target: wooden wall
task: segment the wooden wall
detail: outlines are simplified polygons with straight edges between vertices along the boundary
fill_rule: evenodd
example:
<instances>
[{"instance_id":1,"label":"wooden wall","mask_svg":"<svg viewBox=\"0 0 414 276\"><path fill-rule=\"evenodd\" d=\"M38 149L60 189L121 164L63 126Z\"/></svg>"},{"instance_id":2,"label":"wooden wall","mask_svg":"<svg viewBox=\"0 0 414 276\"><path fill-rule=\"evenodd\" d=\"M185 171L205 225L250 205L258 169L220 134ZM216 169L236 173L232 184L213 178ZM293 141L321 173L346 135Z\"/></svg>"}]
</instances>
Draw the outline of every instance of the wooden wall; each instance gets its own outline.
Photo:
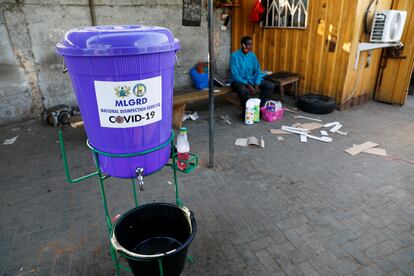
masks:
<instances>
[{"instance_id":1,"label":"wooden wall","mask_svg":"<svg viewBox=\"0 0 414 276\"><path fill-rule=\"evenodd\" d=\"M408 92L409 84L414 65L414 0L394 0L393 2L392 9L401 10L407 10L407 18L401 41L404 45L404 49L401 55L407 57L404 59L387 59L386 62L386 68L380 74L379 81L376 88L375 97L376 100L395 104L403 105L405 103ZM385 63L383 59L383 65Z\"/></svg>"},{"instance_id":2,"label":"wooden wall","mask_svg":"<svg viewBox=\"0 0 414 276\"><path fill-rule=\"evenodd\" d=\"M359 0L357 6L356 13L352 16L355 23L354 27L352 31L353 34L351 42L351 46L345 81L340 103L346 105L358 105L359 99L372 97L373 93L374 93L381 59L382 49L374 49L371 54L369 66L367 66L368 56L368 51L361 52L356 71L354 68L358 45L359 42L369 42L369 35L366 34L364 30L364 18L365 12L369 4L370 0ZM391 9L393 0L379 0L372 5L378 10L386 10ZM364 95L368 95L365 98Z\"/></svg>"},{"instance_id":3,"label":"wooden wall","mask_svg":"<svg viewBox=\"0 0 414 276\"><path fill-rule=\"evenodd\" d=\"M401 41L405 46L402 56L406 56L406 59L381 59L384 50L376 48L371 56L371 63L369 67L365 68L368 53L366 51L361 55L357 70L353 69L356 52L357 42L361 41L365 42L369 40L368 36L364 34L363 27L363 19L365 10L370 1L368 0L359 0L359 7L356 11L355 20L357 23L354 30L354 36L352 41L353 49L351 49L350 61L348 66L343 94L342 103L347 104L358 99L363 95L374 96L376 100L384 102L402 105L405 103L414 63L414 1L410 0L378 0L376 10L383 10L390 9L407 11L407 17ZM385 69L381 72L380 65L386 65Z\"/></svg>"},{"instance_id":4,"label":"wooden wall","mask_svg":"<svg viewBox=\"0 0 414 276\"><path fill-rule=\"evenodd\" d=\"M380 64L382 50L374 50L370 59L370 65L366 68L367 52L361 54L357 70L353 70L358 41L368 42L368 38L363 31L363 15L370 0L308 0L308 25L306 29L288 29L262 28L257 24L249 23L249 16L255 0L236 0L241 6L235 9L232 19L232 51L240 48L240 38L245 35L253 36L254 43L254 50L258 57L263 69L271 71L289 71L302 74L305 78L301 81L299 94L313 92L334 97L339 105L363 95L372 96L375 90L377 76ZM389 9L395 6L397 2L414 2L413 0L377 0L377 9ZM410 13L407 21L411 18ZM408 29L407 22L405 29Z\"/></svg>"},{"instance_id":5,"label":"wooden wall","mask_svg":"<svg viewBox=\"0 0 414 276\"><path fill-rule=\"evenodd\" d=\"M237 8L232 19L232 51L240 47L240 38L245 35L251 35L254 40L254 50L258 57L263 69L271 71L287 71L301 73L304 77L300 85L299 93L315 92L334 97L340 102L345 79L349 56L350 43L352 38L352 31L354 23L353 15L357 6L357 0L310 0L308 6L308 25L306 29L288 29L262 28L257 24L250 24L249 17L254 0L240 0L241 7ZM335 52L328 52L329 43L336 43Z\"/></svg>"}]
</instances>

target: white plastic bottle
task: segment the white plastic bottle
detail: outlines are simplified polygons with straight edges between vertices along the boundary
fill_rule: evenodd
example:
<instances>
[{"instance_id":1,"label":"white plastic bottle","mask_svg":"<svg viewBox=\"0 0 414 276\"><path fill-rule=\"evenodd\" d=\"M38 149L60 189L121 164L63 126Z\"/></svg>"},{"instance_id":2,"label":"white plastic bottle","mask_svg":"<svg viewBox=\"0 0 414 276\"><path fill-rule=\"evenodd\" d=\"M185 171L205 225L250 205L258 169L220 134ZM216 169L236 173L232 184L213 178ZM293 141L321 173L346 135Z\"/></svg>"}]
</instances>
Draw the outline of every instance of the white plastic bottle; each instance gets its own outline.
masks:
<instances>
[{"instance_id":1,"label":"white plastic bottle","mask_svg":"<svg viewBox=\"0 0 414 276\"><path fill-rule=\"evenodd\" d=\"M254 123L256 123L260 122L260 107L261 99L257 98L253 98L254 106Z\"/></svg>"},{"instance_id":2,"label":"white plastic bottle","mask_svg":"<svg viewBox=\"0 0 414 276\"><path fill-rule=\"evenodd\" d=\"M178 156L177 165L179 169L184 170L187 168L187 163L182 161L186 161L189 159L189 155L190 147L187 137L187 128L183 127L179 129L179 134L177 138L177 142L176 145Z\"/></svg>"},{"instance_id":3,"label":"white plastic bottle","mask_svg":"<svg viewBox=\"0 0 414 276\"><path fill-rule=\"evenodd\" d=\"M246 124L250 125L254 123L254 109L255 103L253 99L248 99L246 103L245 116L245 124Z\"/></svg>"}]
</instances>

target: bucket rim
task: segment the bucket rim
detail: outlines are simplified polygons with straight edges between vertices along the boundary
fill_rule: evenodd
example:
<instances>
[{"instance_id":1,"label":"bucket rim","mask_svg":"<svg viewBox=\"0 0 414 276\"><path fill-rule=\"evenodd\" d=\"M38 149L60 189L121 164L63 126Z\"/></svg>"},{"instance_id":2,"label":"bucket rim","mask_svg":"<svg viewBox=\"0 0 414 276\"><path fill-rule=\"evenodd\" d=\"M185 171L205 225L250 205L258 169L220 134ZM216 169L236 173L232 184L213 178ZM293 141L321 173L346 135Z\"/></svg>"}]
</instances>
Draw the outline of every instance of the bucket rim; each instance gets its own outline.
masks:
<instances>
[{"instance_id":1,"label":"bucket rim","mask_svg":"<svg viewBox=\"0 0 414 276\"><path fill-rule=\"evenodd\" d=\"M153 54L171 51L177 51L181 48L179 40L173 36L172 31L164 27L156 26L132 25L102 25L98 26L84 26L71 29L65 33L64 37L56 44L56 50L59 55L64 56L86 56L90 57L101 56L119 56L130 55Z\"/></svg>"},{"instance_id":2,"label":"bucket rim","mask_svg":"<svg viewBox=\"0 0 414 276\"><path fill-rule=\"evenodd\" d=\"M128 259L137 260L149 261L154 259L158 259L166 257L174 253L181 251L189 246L193 240L196 234L197 230L197 226L194 214L191 210L184 206L179 206L175 204L169 203L147 203L149 204L144 204L129 210L125 213L119 218L117 220L113 226L111 232L111 236L110 240L111 242L111 246L118 252ZM121 220L129 214L137 210L153 206L155 205L162 205L177 208L181 210L185 215L189 223L191 232L187 240L178 247L170 251L156 254L148 255L138 254L128 250L121 245L118 241L115 234L115 230Z\"/></svg>"}]
</instances>

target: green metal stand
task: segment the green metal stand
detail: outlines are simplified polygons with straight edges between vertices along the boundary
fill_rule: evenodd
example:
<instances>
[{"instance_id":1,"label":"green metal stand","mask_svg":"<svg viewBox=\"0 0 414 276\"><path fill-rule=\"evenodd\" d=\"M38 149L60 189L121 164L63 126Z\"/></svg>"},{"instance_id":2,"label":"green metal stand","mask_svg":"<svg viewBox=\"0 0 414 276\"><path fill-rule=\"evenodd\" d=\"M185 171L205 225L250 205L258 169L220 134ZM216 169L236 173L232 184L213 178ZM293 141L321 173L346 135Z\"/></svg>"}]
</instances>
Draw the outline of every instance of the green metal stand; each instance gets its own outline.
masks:
<instances>
[{"instance_id":1,"label":"green metal stand","mask_svg":"<svg viewBox=\"0 0 414 276\"><path fill-rule=\"evenodd\" d=\"M58 132L63 162L67 181L70 183L78 183L92 177L97 177L100 186L101 198L103 203L109 235L109 239L113 230L113 225L108 209L105 191L104 182L107 179L111 177L103 174L100 168L98 155L101 155L113 157L124 157L124 158L143 155L150 153L170 145L171 147L171 157L172 163L165 164L173 170L176 204L181 207L183 205L179 195L177 176L177 171L188 174L193 171L198 165L198 156L191 153L189 159L185 161L180 161L186 164L186 169L184 170L179 169L177 163L177 154L174 149L174 132L172 131L169 139L165 142L157 147L140 152L125 154L114 154L103 152L92 147L87 139L87 146L91 149L96 168L95 172L73 179L70 174L62 131ZM115 249L110 245L110 253L118 276L121 269L131 272L130 268L120 264L118 255ZM139 205L136 186L137 186L135 178L131 178L133 195L135 206L138 207ZM158 259L160 276L164 276L162 259ZM192 258L188 255L188 259L192 262Z\"/></svg>"}]
</instances>

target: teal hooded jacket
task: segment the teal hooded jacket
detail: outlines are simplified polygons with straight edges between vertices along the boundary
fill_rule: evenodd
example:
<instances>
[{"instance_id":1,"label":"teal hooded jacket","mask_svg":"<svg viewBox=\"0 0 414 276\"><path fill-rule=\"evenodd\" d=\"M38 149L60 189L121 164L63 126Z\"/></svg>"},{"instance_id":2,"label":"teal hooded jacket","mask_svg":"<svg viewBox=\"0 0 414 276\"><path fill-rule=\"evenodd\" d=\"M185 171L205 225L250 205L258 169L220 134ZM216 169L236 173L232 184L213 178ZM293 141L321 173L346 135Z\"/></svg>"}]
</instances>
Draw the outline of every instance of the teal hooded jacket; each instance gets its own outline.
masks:
<instances>
[{"instance_id":1,"label":"teal hooded jacket","mask_svg":"<svg viewBox=\"0 0 414 276\"><path fill-rule=\"evenodd\" d=\"M260 65L256 56L253 52L251 52L244 54L241 49L231 54L231 60L230 64L231 70L231 77L234 82L247 85L247 84L254 85L260 85L263 80L263 76L266 75L261 72Z\"/></svg>"}]
</instances>

